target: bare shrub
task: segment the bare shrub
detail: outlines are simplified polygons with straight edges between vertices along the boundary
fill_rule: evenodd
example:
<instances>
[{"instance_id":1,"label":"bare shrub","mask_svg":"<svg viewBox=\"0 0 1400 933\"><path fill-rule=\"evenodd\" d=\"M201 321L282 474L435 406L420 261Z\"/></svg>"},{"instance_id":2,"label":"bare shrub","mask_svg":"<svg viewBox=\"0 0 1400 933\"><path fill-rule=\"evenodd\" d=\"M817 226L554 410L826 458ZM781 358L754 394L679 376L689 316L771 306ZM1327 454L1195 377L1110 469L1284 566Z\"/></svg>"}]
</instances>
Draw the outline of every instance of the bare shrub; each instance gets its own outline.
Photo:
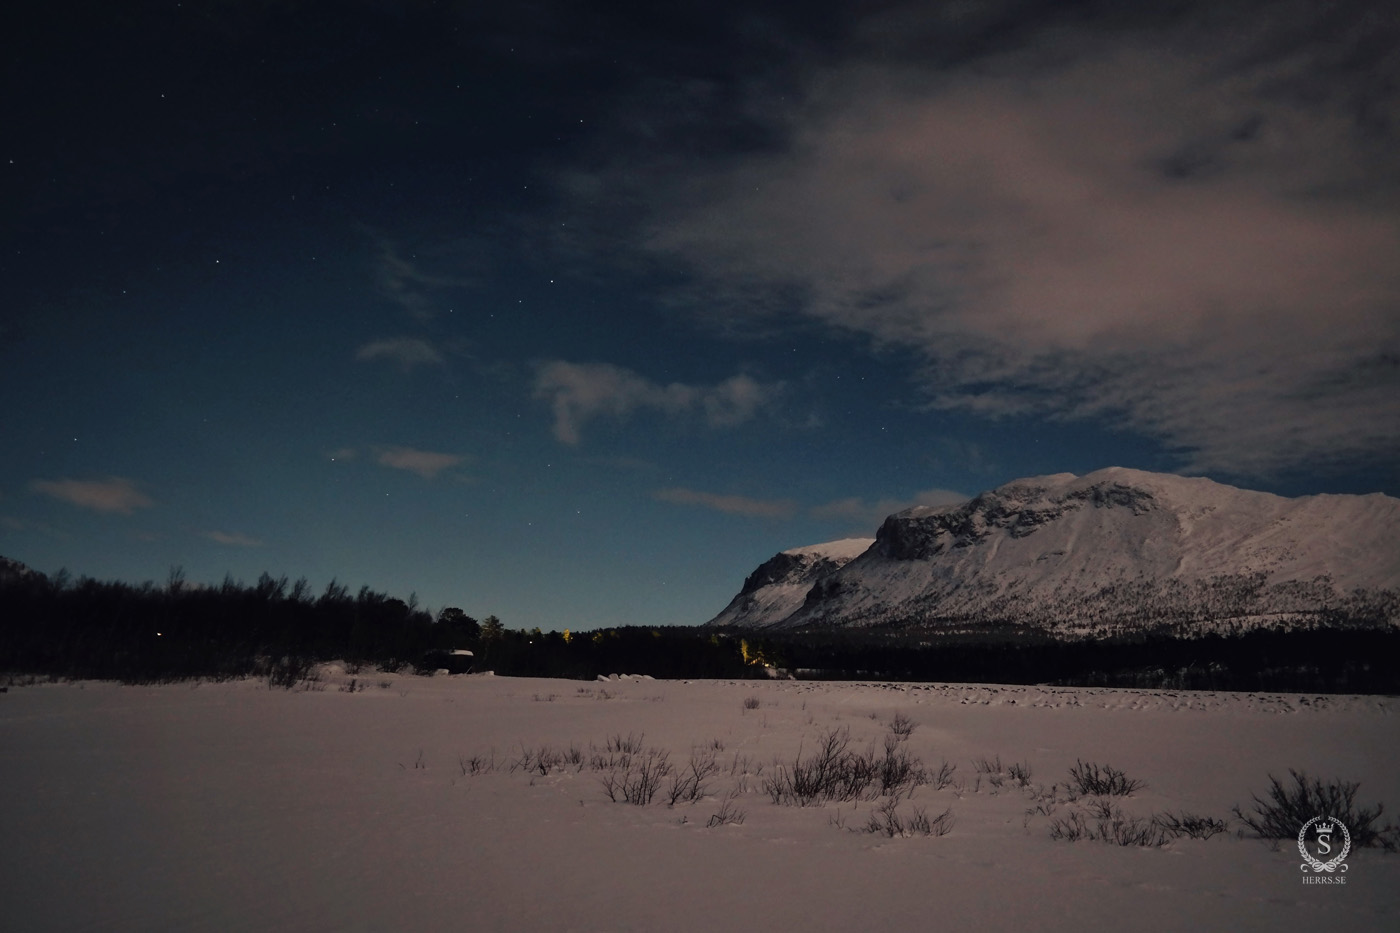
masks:
<instances>
[{"instance_id":1,"label":"bare shrub","mask_svg":"<svg viewBox=\"0 0 1400 933\"><path fill-rule=\"evenodd\" d=\"M921 831L926 828L928 834L940 837L944 836L951 832L955 824L951 806L930 820L924 817Z\"/></svg>"},{"instance_id":2,"label":"bare shrub","mask_svg":"<svg viewBox=\"0 0 1400 933\"><path fill-rule=\"evenodd\" d=\"M610 753L638 754L643 750L644 734L636 735L630 733L624 738L619 734L615 734L606 740L605 749Z\"/></svg>"},{"instance_id":3,"label":"bare shrub","mask_svg":"<svg viewBox=\"0 0 1400 933\"><path fill-rule=\"evenodd\" d=\"M746 813L735 806L736 793L731 792L723 799L719 810L711 816L707 822L707 828L713 828L726 825L741 825L746 817Z\"/></svg>"},{"instance_id":4,"label":"bare shrub","mask_svg":"<svg viewBox=\"0 0 1400 933\"><path fill-rule=\"evenodd\" d=\"M1150 819L1129 818L1121 817L1107 822L1104 841L1122 846L1151 847L1160 847L1170 841L1171 836L1160 826Z\"/></svg>"},{"instance_id":5,"label":"bare shrub","mask_svg":"<svg viewBox=\"0 0 1400 933\"><path fill-rule=\"evenodd\" d=\"M1089 837L1090 829L1087 819L1081 811L1074 811L1066 817L1054 818L1050 821L1049 833L1052 840L1073 842Z\"/></svg>"},{"instance_id":6,"label":"bare shrub","mask_svg":"<svg viewBox=\"0 0 1400 933\"><path fill-rule=\"evenodd\" d=\"M916 724L909 718L902 713L896 713L888 725L889 731L891 735L906 739L911 735L916 727Z\"/></svg>"},{"instance_id":7,"label":"bare shrub","mask_svg":"<svg viewBox=\"0 0 1400 933\"><path fill-rule=\"evenodd\" d=\"M763 783L773 802L803 806L832 801L846 801L909 793L929 780L921 761L909 752L899 737L893 734L887 735L883 755L877 754L873 746L863 753L849 750L849 728L827 730L821 737L813 754L804 759L801 750L791 765L776 764L773 772Z\"/></svg>"},{"instance_id":8,"label":"bare shrub","mask_svg":"<svg viewBox=\"0 0 1400 933\"><path fill-rule=\"evenodd\" d=\"M822 736L814 753L804 760L801 749L790 767L782 764L775 765L774 773L764 781L764 787L774 802L807 806L813 803L835 800L846 801L859 798L875 778L873 761L866 761L858 754L848 751L849 728L830 729Z\"/></svg>"},{"instance_id":9,"label":"bare shrub","mask_svg":"<svg viewBox=\"0 0 1400 933\"><path fill-rule=\"evenodd\" d=\"M459 763L463 776L474 776L495 771L496 767L494 752L488 758L478 755L474 755L469 758L464 758L459 755Z\"/></svg>"},{"instance_id":10,"label":"bare shrub","mask_svg":"<svg viewBox=\"0 0 1400 933\"><path fill-rule=\"evenodd\" d=\"M706 781L721 770L715 759L715 751L711 749L692 751L686 767L672 776L668 792L668 805L673 806L679 801L694 802L707 795L708 789Z\"/></svg>"},{"instance_id":11,"label":"bare shrub","mask_svg":"<svg viewBox=\"0 0 1400 933\"><path fill-rule=\"evenodd\" d=\"M912 808L912 815L906 819L899 816L897 799L891 798L873 811L864 829L868 833L882 835L892 838L919 835L932 835L943 836L952 830L953 822L951 807L936 817L930 818L923 808L916 806Z\"/></svg>"},{"instance_id":12,"label":"bare shrub","mask_svg":"<svg viewBox=\"0 0 1400 933\"><path fill-rule=\"evenodd\" d=\"M1122 813L1108 797L1099 797L1089 801L1085 805L1090 814L1100 820L1109 820L1114 818L1115 813Z\"/></svg>"},{"instance_id":13,"label":"bare shrub","mask_svg":"<svg viewBox=\"0 0 1400 933\"><path fill-rule=\"evenodd\" d=\"M1201 816L1183 811L1179 815L1168 812L1154 815L1153 822L1176 838L1183 836L1199 839L1208 839L1227 830L1227 825L1225 821L1211 817Z\"/></svg>"},{"instance_id":14,"label":"bare shrub","mask_svg":"<svg viewBox=\"0 0 1400 933\"><path fill-rule=\"evenodd\" d=\"M644 753L630 754L627 767L607 771L601 778L605 793L611 801L627 803L642 806L650 803L660 788L664 778L671 773L672 767L669 763L669 751L648 748Z\"/></svg>"},{"instance_id":15,"label":"bare shrub","mask_svg":"<svg viewBox=\"0 0 1400 933\"><path fill-rule=\"evenodd\" d=\"M1293 839L1310 819L1321 816L1340 820L1348 829L1352 842L1359 847L1381 846L1393 852L1400 843L1400 829L1389 823L1383 826L1375 825L1384 811L1384 804L1379 803L1373 808L1358 807L1354 801L1360 782L1334 780L1324 783L1318 778L1309 779L1306 773L1289 769L1293 785L1287 786L1271 775L1267 801L1253 794L1253 812L1246 813L1237 804L1232 810L1235 816L1259 837L1267 839Z\"/></svg>"},{"instance_id":16,"label":"bare shrub","mask_svg":"<svg viewBox=\"0 0 1400 933\"><path fill-rule=\"evenodd\" d=\"M911 793L915 787L928 782L928 778L920 760L910 754L904 744L904 739L893 731L885 737L884 757L877 763L879 790L880 795L898 795L906 791Z\"/></svg>"},{"instance_id":17,"label":"bare shrub","mask_svg":"<svg viewBox=\"0 0 1400 933\"><path fill-rule=\"evenodd\" d=\"M269 688L280 688L291 690L302 684L314 684L320 680L319 674L315 672L315 663L309 656L287 655L268 664L267 679Z\"/></svg>"},{"instance_id":18,"label":"bare shrub","mask_svg":"<svg viewBox=\"0 0 1400 933\"><path fill-rule=\"evenodd\" d=\"M760 699L756 696L747 696L743 702L743 710L754 710L759 709L761 704Z\"/></svg>"},{"instance_id":19,"label":"bare shrub","mask_svg":"<svg viewBox=\"0 0 1400 933\"><path fill-rule=\"evenodd\" d=\"M1101 766L1095 763L1086 763L1078 759L1076 765L1069 769L1073 785L1082 794L1126 796L1146 786L1142 781L1128 778L1124 772L1107 765Z\"/></svg>"},{"instance_id":20,"label":"bare shrub","mask_svg":"<svg viewBox=\"0 0 1400 933\"><path fill-rule=\"evenodd\" d=\"M564 755L556 749L542 747L536 755L534 767L542 776L559 769L565 762Z\"/></svg>"},{"instance_id":21,"label":"bare shrub","mask_svg":"<svg viewBox=\"0 0 1400 933\"><path fill-rule=\"evenodd\" d=\"M936 771L930 772L929 782L932 783L937 790L943 790L954 783L953 775L956 770L956 765L943 760Z\"/></svg>"},{"instance_id":22,"label":"bare shrub","mask_svg":"<svg viewBox=\"0 0 1400 933\"><path fill-rule=\"evenodd\" d=\"M730 775L737 775L761 772L763 766L759 766L758 772L753 771L753 763L749 756L736 751L734 754L730 765L728 771Z\"/></svg>"},{"instance_id":23,"label":"bare shrub","mask_svg":"<svg viewBox=\"0 0 1400 933\"><path fill-rule=\"evenodd\" d=\"M1107 817L1100 817L1091 823L1083 811L1075 810L1067 816L1052 818L1050 822L1050 835L1052 839L1071 842L1082 840L1095 841L1122 846L1157 847L1165 845L1172 835L1154 820L1127 817L1118 808L1112 808Z\"/></svg>"}]
</instances>

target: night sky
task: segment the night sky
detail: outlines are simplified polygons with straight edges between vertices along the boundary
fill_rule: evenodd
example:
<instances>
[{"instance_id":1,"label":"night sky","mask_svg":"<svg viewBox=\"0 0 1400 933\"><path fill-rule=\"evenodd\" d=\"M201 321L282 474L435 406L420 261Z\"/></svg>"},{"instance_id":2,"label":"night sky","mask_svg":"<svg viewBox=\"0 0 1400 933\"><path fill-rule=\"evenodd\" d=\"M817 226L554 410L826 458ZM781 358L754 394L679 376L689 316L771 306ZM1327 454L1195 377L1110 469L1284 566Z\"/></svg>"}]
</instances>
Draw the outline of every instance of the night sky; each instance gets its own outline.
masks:
<instances>
[{"instance_id":1,"label":"night sky","mask_svg":"<svg viewBox=\"0 0 1400 933\"><path fill-rule=\"evenodd\" d=\"M1400 13L1394 2L1159 3L987 2L737 4L204 1L33 4L5 22L0 103L0 553L43 571L162 584L177 564L191 583L272 574L372 588L530 629L701 623L721 610L754 565L783 549L874 531L885 514L916 503L944 504L1021 476L1119 466L1193 474L1286 494L1400 492Z\"/></svg>"}]
</instances>

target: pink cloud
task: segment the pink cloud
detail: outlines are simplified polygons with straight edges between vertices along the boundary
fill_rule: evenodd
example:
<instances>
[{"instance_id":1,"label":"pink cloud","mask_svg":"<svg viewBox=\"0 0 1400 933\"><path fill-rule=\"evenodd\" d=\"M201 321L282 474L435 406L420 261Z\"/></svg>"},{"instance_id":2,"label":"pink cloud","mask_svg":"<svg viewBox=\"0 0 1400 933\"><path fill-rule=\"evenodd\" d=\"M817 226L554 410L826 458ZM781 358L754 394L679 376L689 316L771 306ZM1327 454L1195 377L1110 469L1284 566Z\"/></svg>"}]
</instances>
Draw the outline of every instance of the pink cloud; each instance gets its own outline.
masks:
<instances>
[{"instance_id":1,"label":"pink cloud","mask_svg":"<svg viewBox=\"0 0 1400 933\"><path fill-rule=\"evenodd\" d=\"M119 477L110 477L104 480L37 480L30 484L32 490L76 506L97 511L130 515L137 509L151 507L154 503L149 497L140 491L134 481Z\"/></svg>"}]
</instances>

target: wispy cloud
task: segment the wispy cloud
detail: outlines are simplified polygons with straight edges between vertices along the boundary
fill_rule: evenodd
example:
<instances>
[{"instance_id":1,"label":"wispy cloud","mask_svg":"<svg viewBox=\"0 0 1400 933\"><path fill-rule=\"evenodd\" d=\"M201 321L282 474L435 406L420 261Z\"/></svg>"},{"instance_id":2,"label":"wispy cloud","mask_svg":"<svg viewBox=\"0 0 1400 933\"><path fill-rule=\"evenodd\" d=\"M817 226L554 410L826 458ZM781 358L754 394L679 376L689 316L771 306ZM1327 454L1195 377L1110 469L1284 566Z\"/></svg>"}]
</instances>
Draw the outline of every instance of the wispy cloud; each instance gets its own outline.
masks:
<instances>
[{"instance_id":1,"label":"wispy cloud","mask_svg":"<svg viewBox=\"0 0 1400 933\"><path fill-rule=\"evenodd\" d=\"M563 361L550 361L537 366L534 392L535 398L550 401L554 415L554 435L561 443L579 444L582 426L603 415L620 420L640 410L653 410L667 415L698 414L707 424L717 427L732 426L745 422L776 401L782 391L781 383L762 383L745 374L736 375L712 386L699 386L676 383L662 385L625 368L602 363L574 363Z\"/></svg>"},{"instance_id":2,"label":"wispy cloud","mask_svg":"<svg viewBox=\"0 0 1400 933\"><path fill-rule=\"evenodd\" d=\"M35 480L29 487L34 491L77 506L103 512L130 515L137 509L151 507L154 503L147 495L140 491L136 482L130 479L118 477L110 477L102 480Z\"/></svg>"},{"instance_id":3,"label":"wispy cloud","mask_svg":"<svg viewBox=\"0 0 1400 933\"><path fill-rule=\"evenodd\" d=\"M58 539L67 539L70 535L46 523L38 522L9 515L0 515L0 527L13 532L34 532Z\"/></svg>"},{"instance_id":4,"label":"wispy cloud","mask_svg":"<svg viewBox=\"0 0 1400 933\"><path fill-rule=\"evenodd\" d=\"M854 529L863 530L863 534L872 534L889 515L916 506L943 506L961 503L969 498L966 494L944 489L929 489L907 499L881 499L872 501L854 497L833 501L809 508L808 513L812 518L845 522Z\"/></svg>"},{"instance_id":5,"label":"wispy cloud","mask_svg":"<svg viewBox=\"0 0 1400 933\"><path fill-rule=\"evenodd\" d=\"M791 518L797 511L797 504L790 500L782 499L757 499L735 495L723 495L676 487L656 490L652 495L655 500L681 505L698 507L735 515L768 518Z\"/></svg>"},{"instance_id":6,"label":"wispy cloud","mask_svg":"<svg viewBox=\"0 0 1400 933\"><path fill-rule=\"evenodd\" d=\"M203 532L205 538L219 544L236 547L259 548L267 546L263 540L238 533L228 533L215 530Z\"/></svg>"},{"instance_id":7,"label":"wispy cloud","mask_svg":"<svg viewBox=\"0 0 1400 933\"><path fill-rule=\"evenodd\" d=\"M375 448L375 461L384 467L403 470L416 474L426 479L432 479L444 470L454 467L464 462L465 458L461 455L421 450L408 447L395 446Z\"/></svg>"},{"instance_id":8,"label":"wispy cloud","mask_svg":"<svg viewBox=\"0 0 1400 933\"><path fill-rule=\"evenodd\" d=\"M438 290L468 285L471 280L458 275L448 275L429 272L415 254L404 255L397 244L387 238L372 234L379 248L376 263L376 277L381 293L417 321L426 322L437 316L437 304L432 294ZM463 257L455 257L459 266Z\"/></svg>"},{"instance_id":9,"label":"wispy cloud","mask_svg":"<svg viewBox=\"0 0 1400 933\"><path fill-rule=\"evenodd\" d=\"M927 490L907 499L884 499L872 501L853 497L804 508L792 499L760 499L737 495L720 494L681 487L657 489L651 495L655 500L674 504L708 509L734 515L779 519L791 519L803 514L814 519L842 522L858 533L871 535L890 514L918 505L933 506L951 505L965 501L969 497L957 492L940 489Z\"/></svg>"},{"instance_id":10,"label":"wispy cloud","mask_svg":"<svg viewBox=\"0 0 1400 933\"><path fill-rule=\"evenodd\" d=\"M1383 25L1314 4L1288 3L1243 31L1212 13L1139 30L1064 26L991 55L943 58L933 68L854 50L845 62L810 70L797 80L802 93L755 91L750 107L785 144L685 167L636 165L594 178L595 187L623 197L641 178L642 248L688 267L704 285L706 318L737 319L792 310L881 345L916 349L926 363L917 375L934 407L979 413L1097 419L1162 439L1189 468L1259 476L1302 466L1400 457L1400 165L1394 159L1400 115L1400 64L1393 18ZM905 22L901 30L950 28L937 22Z\"/></svg>"},{"instance_id":11,"label":"wispy cloud","mask_svg":"<svg viewBox=\"0 0 1400 933\"><path fill-rule=\"evenodd\" d=\"M398 364L406 372L423 365L441 365L444 361L442 354L427 340L411 337L398 337L373 341L360 347L355 355L358 360L384 360Z\"/></svg>"}]
</instances>

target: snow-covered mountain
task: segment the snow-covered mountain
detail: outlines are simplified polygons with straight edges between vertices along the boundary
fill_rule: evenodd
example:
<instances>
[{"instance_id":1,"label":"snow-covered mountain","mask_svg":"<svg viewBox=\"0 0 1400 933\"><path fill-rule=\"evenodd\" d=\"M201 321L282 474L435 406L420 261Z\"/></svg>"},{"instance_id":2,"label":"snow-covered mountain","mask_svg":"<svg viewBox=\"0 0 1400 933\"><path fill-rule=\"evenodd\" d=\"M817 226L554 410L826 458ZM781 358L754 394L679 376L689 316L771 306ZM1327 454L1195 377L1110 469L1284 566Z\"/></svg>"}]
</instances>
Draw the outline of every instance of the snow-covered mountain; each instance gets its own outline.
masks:
<instances>
[{"instance_id":1,"label":"snow-covered mountain","mask_svg":"<svg viewBox=\"0 0 1400 933\"><path fill-rule=\"evenodd\" d=\"M851 538L808 547L797 548L781 552L758 567L745 581L740 591L723 611L708 624L720 626L762 627L789 616L801 608L814 584L838 570L863 553L876 541L871 538Z\"/></svg>"},{"instance_id":2,"label":"snow-covered mountain","mask_svg":"<svg viewBox=\"0 0 1400 933\"><path fill-rule=\"evenodd\" d=\"M855 557L846 557L855 543L841 542L783 552L750 576L736 600L709 624L762 628L899 626L954 631L1025 628L1061 635L1103 634L1137 630L1192 634L1276 625L1400 625L1400 500L1382 495L1319 495L1292 499L1204 480L1111 467L1082 476L1059 474L1016 480L955 506L913 508L887 517L873 542ZM829 551L844 557L824 560Z\"/></svg>"}]
</instances>

